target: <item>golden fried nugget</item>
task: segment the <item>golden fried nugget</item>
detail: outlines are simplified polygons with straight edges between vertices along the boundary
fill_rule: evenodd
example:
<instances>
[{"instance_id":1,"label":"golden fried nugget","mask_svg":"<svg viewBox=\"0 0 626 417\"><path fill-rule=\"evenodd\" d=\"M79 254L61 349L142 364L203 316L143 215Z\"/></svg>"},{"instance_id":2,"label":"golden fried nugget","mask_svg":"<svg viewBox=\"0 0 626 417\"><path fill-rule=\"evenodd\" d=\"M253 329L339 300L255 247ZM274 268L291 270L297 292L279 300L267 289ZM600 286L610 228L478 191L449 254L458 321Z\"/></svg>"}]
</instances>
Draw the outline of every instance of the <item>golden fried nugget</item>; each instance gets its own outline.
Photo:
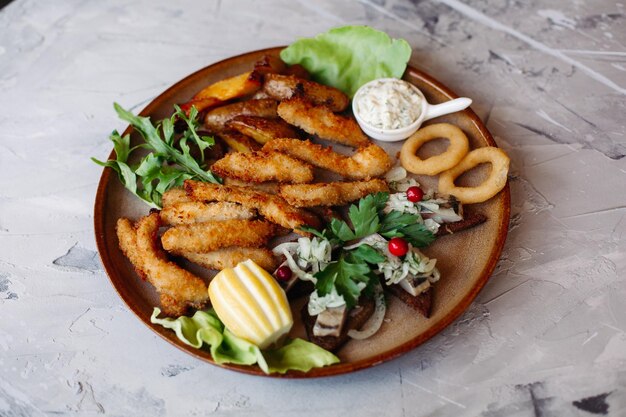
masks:
<instances>
[{"instance_id":1,"label":"golden fried nugget","mask_svg":"<svg viewBox=\"0 0 626 417\"><path fill-rule=\"evenodd\" d=\"M371 142L361 130L354 118L334 114L328 107L315 105L299 97L295 97L279 103L277 111L279 116L284 120L302 129L308 133L312 134L324 139L357 148L369 145Z\"/></svg>"},{"instance_id":2,"label":"golden fried nugget","mask_svg":"<svg viewBox=\"0 0 626 417\"><path fill-rule=\"evenodd\" d=\"M285 100L300 94L315 104L320 105L325 105L334 112L340 112L346 109L350 101L349 97L341 91L335 88L320 84L312 81L308 81L294 76L275 74L266 74L263 89L269 96L279 100Z\"/></svg>"},{"instance_id":3,"label":"golden fried nugget","mask_svg":"<svg viewBox=\"0 0 626 417\"><path fill-rule=\"evenodd\" d=\"M227 122L237 116L244 115L264 117L278 117L276 111L278 102L273 99L260 99L258 100L248 100L225 105L221 106L209 111L206 115L204 120L204 124L206 128L215 133L224 129Z\"/></svg>"},{"instance_id":4,"label":"golden fried nugget","mask_svg":"<svg viewBox=\"0 0 626 417\"><path fill-rule=\"evenodd\" d=\"M199 223L211 221L219 221L235 219L250 219L256 216L255 210L247 208L235 203L227 202L206 203L195 201L188 201L175 204L164 207L160 212L161 219L164 225L176 225L192 223Z\"/></svg>"},{"instance_id":5,"label":"golden fried nugget","mask_svg":"<svg viewBox=\"0 0 626 417\"><path fill-rule=\"evenodd\" d=\"M186 193L183 188L172 188L165 192L162 196L162 200L161 204L163 208L165 208L180 203L193 201Z\"/></svg>"},{"instance_id":6,"label":"golden fried nugget","mask_svg":"<svg viewBox=\"0 0 626 417\"><path fill-rule=\"evenodd\" d=\"M388 185L384 180L378 179L373 179L368 181L344 182L339 182L312 184L282 185L280 188L279 195L284 198L287 202L297 207L328 206L337 206L346 204L359 199L367 195L378 192L385 192L389 191Z\"/></svg>"},{"instance_id":7,"label":"golden fried nugget","mask_svg":"<svg viewBox=\"0 0 626 417\"><path fill-rule=\"evenodd\" d=\"M266 270L271 272L278 266L278 261L271 250L264 248L254 248L232 247L218 250L206 253L200 253L183 251L178 254L192 262L209 269L221 270L227 268L233 268L239 263L244 261L250 259Z\"/></svg>"},{"instance_id":8,"label":"golden fried nugget","mask_svg":"<svg viewBox=\"0 0 626 417\"><path fill-rule=\"evenodd\" d=\"M248 182L262 182L275 181L283 183L304 183L311 182L314 176L313 167L306 163L279 152L269 152L257 151L259 152L241 153L236 152L228 154L211 166L212 171L222 177L228 177L237 179Z\"/></svg>"},{"instance_id":9,"label":"golden fried nugget","mask_svg":"<svg viewBox=\"0 0 626 417\"><path fill-rule=\"evenodd\" d=\"M294 230L298 233L307 234L298 230L301 226L305 225L317 228L322 227L319 218L312 213L305 210L294 207L289 204L282 198L278 196L256 191L246 187L227 186L190 180L186 180L184 186L189 196L196 200L205 201L226 201L235 202L247 207L255 208L263 216L268 220L285 228Z\"/></svg>"},{"instance_id":10,"label":"golden fried nugget","mask_svg":"<svg viewBox=\"0 0 626 417\"><path fill-rule=\"evenodd\" d=\"M165 250L178 254L182 251L197 252L210 252L215 250L233 246L246 247L258 247L264 245L274 234L277 228L272 223L259 220L225 220L181 225L170 228L163 234L161 241Z\"/></svg>"},{"instance_id":11,"label":"golden fried nugget","mask_svg":"<svg viewBox=\"0 0 626 417\"><path fill-rule=\"evenodd\" d=\"M377 145L373 144L360 148L350 157L334 152L331 147L325 147L308 141L304 141L293 139L277 139L264 144L263 151L277 151L282 152L316 166L339 174L345 177L355 179L367 179L384 175L391 168L392 164L391 158L382 148Z\"/></svg>"},{"instance_id":12,"label":"golden fried nugget","mask_svg":"<svg viewBox=\"0 0 626 417\"><path fill-rule=\"evenodd\" d=\"M160 225L158 213L153 213L140 219L135 228L129 220L124 218L119 219L117 225L117 232L121 250L129 259L142 278L146 278L156 289L166 301L163 305L164 313L168 315L182 314L189 306L199 308L207 304L209 300L206 285L203 280L168 260L165 254L158 245L157 233Z\"/></svg>"}]
</instances>

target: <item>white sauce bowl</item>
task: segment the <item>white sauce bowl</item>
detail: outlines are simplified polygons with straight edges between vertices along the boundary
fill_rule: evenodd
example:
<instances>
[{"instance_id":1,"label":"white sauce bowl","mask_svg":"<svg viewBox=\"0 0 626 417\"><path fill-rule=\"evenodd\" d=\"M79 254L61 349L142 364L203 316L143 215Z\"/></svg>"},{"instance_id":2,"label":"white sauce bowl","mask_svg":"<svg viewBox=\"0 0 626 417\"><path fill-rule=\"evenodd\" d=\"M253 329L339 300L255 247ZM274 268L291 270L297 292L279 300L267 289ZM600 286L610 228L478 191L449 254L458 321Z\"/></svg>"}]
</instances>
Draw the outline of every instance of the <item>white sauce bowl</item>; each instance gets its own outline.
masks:
<instances>
[{"instance_id":1,"label":"white sauce bowl","mask_svg":"<svg viewBox=\"0 0 626 417\"><path fill-rule=\"evenodd\" d=\"M421 90L412 84L405 81L404 82L420 96L422 109L418 118L409 125L396 129L384 129L373 126L365 121L359 114L359 100L363 95L368 86L374 83L389 81L394 82L399 81L394 78L382 78L368 82L359 88L353 98L352 103L352 107L353 113L359 125L365 134L376 140L391 142L400 141L406 139L418 130L424 121L443 115L463 110L471 105L472 100L468 98L459 98L435 105L432 105L427 102Z\"/></svg>"}]
</instances>

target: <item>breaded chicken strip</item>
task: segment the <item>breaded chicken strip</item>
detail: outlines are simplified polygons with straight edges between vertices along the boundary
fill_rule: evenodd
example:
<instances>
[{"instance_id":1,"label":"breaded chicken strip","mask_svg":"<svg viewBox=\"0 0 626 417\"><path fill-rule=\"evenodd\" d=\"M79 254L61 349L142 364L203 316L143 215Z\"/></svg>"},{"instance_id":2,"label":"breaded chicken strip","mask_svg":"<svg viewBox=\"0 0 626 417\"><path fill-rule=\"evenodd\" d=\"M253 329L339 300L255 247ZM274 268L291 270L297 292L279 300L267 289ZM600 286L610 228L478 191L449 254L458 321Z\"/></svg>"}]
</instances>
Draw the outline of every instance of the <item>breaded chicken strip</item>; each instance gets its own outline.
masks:
<instances>
[{"instance_id":1,"label":"breaded chicken strip","mask_svg":"<svg viewBox=\"0 0 626 417\"><path fill-rule=\"evenodd\" d=\"M392 167L392 162L389 156L382 148L377 145L373 144L360 148L350 157L335 152L329 147L325 147L311 142L292 139L277 139L264 144L263 151L277 151L282 152L321 168L337 173L345 177L355 179L367 179L384 175Z\"/></svg>"},{"instance_id":2,"label":"breaded chicken strip","mask_svg":"<svg viewBox=\"0 0 626 417\"><path fill-rule=\"evenodd\" d=\"M315 104L328 106L333 112L340 112L346 109L350 100L348 96L338 89L302 79L292 76L276 74L267 74L264 81L263 90L267 95L278 100L284 100L292 98L295 95L303 94L306 98Z\"/></svg>"},{"instance_id":3,"label":"breaded chicken strip","mask_svg":"<svg viewBox=\"0 0 626 417\"><path fill-rule=\"evenodd\" d=\"M237 179L227 177L223 179L223 184L228 186L245 187L249 188L253 190L258 191L269 194L278 194L280 184L276 182L255 183L251 182L242 181Z\"/></svg>"},{"instance_id":4,"label":"breaded chicken strip","mask_svg":"<svg viewBox=\"0 0 626 417\"><path fill-rule=\"evenodd\" d=\"M352 118L334 114L328 107L315 105L300 97L296 97L281 102L278 106L278 115L287 122L296 126L311 134L316 135L321 138L356 148L369 145L371 143L365 134L361 130L356 121Z\"/></svg>"},{"instance_id":5,"label":"breaded chicken strip","mask_svg":"<svg viewBox=\"0 0 626 417\"><path fill-rule=\"evenodd\" d=\"M239 203L246 207L255 208L263 216L268 220L285 228L294 230L298 233L305 233L298 231L299 227L305 225L317 228L322 227L319 218L308 211L291 206L282 198L278 196L256 191L246 187L226 186L189 180L186 180L184 186L189 196L196 200L203 201L227 201Z\"/></svg>"},{"instance_id":6,"label":"breaded chicken strip","mask_svg":"<svg viewBox=\"0 0 626 417\"><path fill-rule=\"evenodd\" d=\"M253 218L256 214L255 210L247 208L235 203L225 202L206 203L195 201L188 201L175 204L164 207L160 212L161 221L166 225L175 225L213 221L219 221L235 219L240 219L244 220Z\"/></svg>"},{"instance_id":7,"label":"breaded chicken strip","mask_svg":"<svg viewBox=\"0 0 626 417\"><path fill-rule=\"evenodd\" d=\"M193 201L187 194L183 188L172 188L163 193L161 205L164 208L180 203L185 202L189 202Z\"/></svg>"},{"instance_id":8,"label":"breaded chicken strip","mask_svg":"<svg viewBox=\"0 0 626 417\"><path fill-rule=\"evenodd\" d=\"M177 315L184 314L188 307L201 308L209 302L207 287L203 280L168 260L165 254L158 245L157 233L160 225L158 213L153 213L138 220L136 230L128 219L120 218L117 224L117 233L122 251L129 259L134 266L156 289L160 293L165 314L170 315Z\"/></svg>"},{"instance_id":9,"label":"breaded chicken strip","mask_svg":"<svg viewBox=\"0 0 626 417\"><path fill-rule=\"evenodd\" d=\"M209 111L206 115L204 120L204 124L206 128L215 133L224 129L227 122L238 116L243 115L263 117L278 117L276 111L278 102L273 99L260 99L258 100L248 100L225 105L221 106Z\"/></svg>"},{"instance_id":10,"label":"breaded chicken strip","mask_svg":"<svg viewBox=\"0 0 626 417\"><path fill-rule=\"evenodd\" d=\"M267 118L251 116L238 116L225 124L228 128L236 130L242 134L250 137L259 143L263 144L271 140L278 138L299 138L300 134L295 128L279 118Z\"/></svg>"},{"instance_id":11,"label":"breaded chicken strip","mask_svg":"<svg viewBox=\"0 0 626 417\"><path fill-rule=\"evenodd\" d=\"M199 253L183 251L178 254L192 262L209 269L220 270L234 267L239 263L244 261L250 259L266 270L271 272L278 266L278 261L271 250L264 248L248 248L232 247L205 253Z\"/></svg>"},{"instance_id":12,"label":"breaded chicken strip","mask_svg":"<svg viewBox=\"0 0 626 417\"><path fill-rule=\"evenodd\" d=\"M203 253L234 246L245 247L258 247L264 245L274 234L277 228L272 223L258 220L226 220L201 223L186 224L173 227L167 230L161 238L164 250L178 254L182 251L198 252Z\"/></svg>"},{"instance_id":13,"label":"breaded chicken strip","mask_svg":"<svg viewBox=\"0 0 626 417\"><path fill-rule=\"evenodd\" d=\"M280 187L279 195L284 198L287 202L297 207L328 206L335 206L344 205L373 193L389 191L388 185L384 180L378 179L374 179L367 181L345 182L339 182L312 184L284 185Z\"/></svg>"},{"instance_id":14,"label":"breaded chicken strip","mask_svg":"<svg viewBox=\"0 0 626 417\"><path fill-rule=\"evenodd\" d=\"M307 183L313 180L314 175L312 166L299 160L279 152L270 152L258 151L249 153L240 153L236 152L228 154L211 166L211 170L221 176L233 178L248 182L266 182L275 181L283 183Z\"/></svg>"}]
</instances>

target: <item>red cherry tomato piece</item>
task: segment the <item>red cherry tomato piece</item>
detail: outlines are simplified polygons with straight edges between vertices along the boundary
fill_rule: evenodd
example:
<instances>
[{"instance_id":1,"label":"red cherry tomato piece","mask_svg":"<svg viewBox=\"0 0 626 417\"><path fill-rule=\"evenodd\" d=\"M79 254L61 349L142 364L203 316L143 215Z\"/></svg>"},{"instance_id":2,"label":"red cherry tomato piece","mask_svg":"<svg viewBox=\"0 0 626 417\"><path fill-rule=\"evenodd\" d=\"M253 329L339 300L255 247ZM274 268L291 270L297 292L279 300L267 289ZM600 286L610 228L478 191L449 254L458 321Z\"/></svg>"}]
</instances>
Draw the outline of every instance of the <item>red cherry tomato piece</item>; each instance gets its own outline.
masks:
<instances>
[{"instance_id":1,"label":"red cherry tomato piece","mask_svg":"<svg viewBox=\"0 0 626 417\"><path fill-rule=\"evenodd\" d=\"M286 265L282 265L284 266L279 267L275 273L277 279L281 281L287 281L291 279L292 275L292 270Z\"/></svg>"},{"instance_id":2,"label":"red cherry tomato piece","mask_svg":"<svg viewBox=\"0 0 626 417\"><path fill-rule=\"evenodd\" d=\"M409 249L407 241L402 238L396 237L389 240L388 247L389 251L392 255L400 257L406 255Z\"/></svg>"},{"instance_id":3,"label":"red cherry tomato piece","mask_svg":"<svg viewBox=\"0 0 626 417\"><path fill-rule=\"evenodd\" d=\"M407 189L406 193L407 195L407 199L412 202L418 202L422 200L424 194L423 190L419 187L415 186L412 186Z\"/></svg>"}]
</instances>

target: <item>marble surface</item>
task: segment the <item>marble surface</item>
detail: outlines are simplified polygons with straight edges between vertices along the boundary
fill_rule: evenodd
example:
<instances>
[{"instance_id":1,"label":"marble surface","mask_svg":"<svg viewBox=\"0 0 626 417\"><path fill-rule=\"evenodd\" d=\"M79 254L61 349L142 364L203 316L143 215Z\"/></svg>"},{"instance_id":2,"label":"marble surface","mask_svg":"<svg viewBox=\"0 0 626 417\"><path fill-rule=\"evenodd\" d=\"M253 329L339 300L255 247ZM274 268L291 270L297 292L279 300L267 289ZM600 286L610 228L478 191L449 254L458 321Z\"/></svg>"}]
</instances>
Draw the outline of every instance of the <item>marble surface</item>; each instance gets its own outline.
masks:
<instances>
[{"instance_id":1,"label":"marble surface","mask_svg":"<svg viewBox=\"0 0 626 417\"><path fill-rule=\"evenodd\" d=\"M18 0L0 11L0 378L0 416L91 415L122 416L228 415L309 416L555 416L626 415L626 5L612 0L466 0L412 1L401 0L321 1L293 0L174 1ZM288 43L299 36L310 36L334 26L365 23L411 42L414 63L462 94L475 99L473 107L512 158L511 182L513 210L509 237L497 271L468 311L445 331L415 351L373 369L330 379L286 381L245 376L201 363L160 340L128 311L109 284L94 248L92 206L100 170L88 157L106 158L110 150L109 131L125 127L115 117L111 104L114 100L137 111L168 86L189 73L215 61L245 51Z\"/></svg>"}]
</instances>

